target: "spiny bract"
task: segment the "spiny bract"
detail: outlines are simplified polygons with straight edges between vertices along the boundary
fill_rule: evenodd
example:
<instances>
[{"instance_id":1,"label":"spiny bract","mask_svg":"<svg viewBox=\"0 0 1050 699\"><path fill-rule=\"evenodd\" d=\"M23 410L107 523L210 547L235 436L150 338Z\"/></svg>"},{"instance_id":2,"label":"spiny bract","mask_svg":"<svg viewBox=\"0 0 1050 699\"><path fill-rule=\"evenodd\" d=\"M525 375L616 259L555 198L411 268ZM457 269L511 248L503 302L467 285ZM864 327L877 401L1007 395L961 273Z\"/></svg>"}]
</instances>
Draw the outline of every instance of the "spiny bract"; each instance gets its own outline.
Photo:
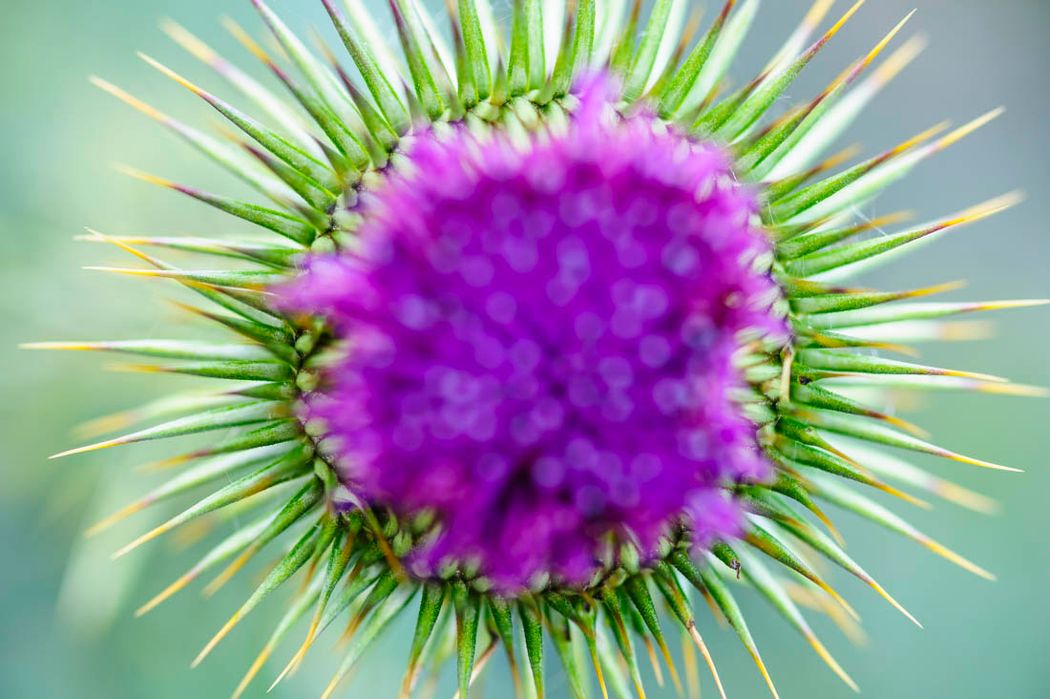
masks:
<instances>
[{"instance_id":1,"label":"spiny bract","mask_svg":"<svg viewBox=\"0 0 1050 699\"><path fill-rule=\"evenodd\" d=\"M514 0L504 26L486 0L448 0L449 31L417 0L388 0L400 50L387 43L364 2L321 0L350 56L345 62L317 38L321 60L260 0L252 0L276 39L276 58L231 21L228 28L295 98L287 103L184 29L167 22L166 31L266 114L259 121L146 56L142 58L216 109L233 126L219 140L171 118L100 78L97 85L160 122L271 201L263 206L131 172L276 233L282 240L88 236L130 252L147 266L113 271L175 281L209 302L185 309L225 327L240 339L226 343L156 340L40 344L35 347L112 351L166 361L137 367L237 382L208 394L166 399L120 418L162 423L64 454L222 430L223 440L164 462L183 472L93 528L95 532L145 508L197 493L196 501L120 551L119 555L193 520L251 516L143 608L142 614L210 572L215 591L269 545L285 549L257 589L197 657L196 664L269 594L298 575L291 605L234 693L240 695L299 622L309 618L305 638L275 682L294 670L326 627L343 619L345 657L324 694L330 696L392 619L412 609L418 616L400 696L411 696L423 672L454 652L461 698L502 644L519 695L543 697L545 638L557 652L576 698L590 693L579 659L589 656L603 695L644 696L640 658L683 690L663 629L680 630L690 670L699 650L722 697L722 683L692 615L699 596L732 627L777 695L735 597L741 581L765 598L846 684L856 687L811 630L797 605L817 606L845 625L855 612L825 581L819 558L847 570L912 618L849 554L823 508L828 503L854 512L986 578L990 574L934 541L865 493L868 487L913 505L925 503L897 487L920 489L979 511L992 502L870 446L882 445L993 469L1010 470L935 446L893 412L889 388L910 387L1034 394L990 376L924 366L883 356L907 351L906 343L972 338L975 326L950 320L958 314L1038 303L908 303L954 284L891 293L840 285L843 279L1015 204L1011 194L939 221L887 234L904 216L866 220L858 212L913 168L994 118L997 110L951 132L942 124L852 167L853 150L824 154L871 100L923 47L915 37L873 68L908 16L810 102L769 115L798 75L864 3L857 2L811 44L835 0L818 0L759 76L730 91L726 75L758 11L759 0L728 0L706 30L689 0ZM237 262L233 269L175 266L141 250L150 247ZM700 680L690 671L688 692L698 696Z\"/></svg>"}]
</instances>

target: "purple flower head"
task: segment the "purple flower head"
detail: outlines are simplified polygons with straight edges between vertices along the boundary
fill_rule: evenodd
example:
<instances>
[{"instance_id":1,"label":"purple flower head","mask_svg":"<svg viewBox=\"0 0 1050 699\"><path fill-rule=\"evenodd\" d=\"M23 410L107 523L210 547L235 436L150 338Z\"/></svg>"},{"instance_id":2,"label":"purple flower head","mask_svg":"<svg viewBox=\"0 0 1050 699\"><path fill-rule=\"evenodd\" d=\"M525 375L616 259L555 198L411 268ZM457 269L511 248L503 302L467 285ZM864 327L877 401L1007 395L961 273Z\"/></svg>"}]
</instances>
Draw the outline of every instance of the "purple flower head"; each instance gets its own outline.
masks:
<instances>
[{"instance_id":1,"label":"purple flower head","mask_svg":"<svg viewBox=\"0 0 1050 699\"><path fill-rule=\"evenodd\" d=\"M616 97L607 78L587 81L567 125L517 140L499 131L480 136L463 127L421 133L405 155L410 165L390 173L378 189L363 195L357 247L310 259L300 279L283 290L284 307L324 315L347 349L307 408L339 445L341 480L362 498L406 514L425 509L435 512L440 529L413 554L412 570L426 576L446 561L471 562L502 591L519 590L546 573L561 584L583 585L601 565L600 555L610 540L634 542L646 556L654 551L660 536L683 525L698 545L739 532L740 507L723 493L727 484L765 478L770 473L756 443L756 431L731 396L742 380L732 361L743 331L784 332L769 310L777 289L759 263L770 243L754 225L755 201L733 178L727 155L715 145L692 141L644 113L624 118L611 109Z\"/></svg>"}]
</instances>

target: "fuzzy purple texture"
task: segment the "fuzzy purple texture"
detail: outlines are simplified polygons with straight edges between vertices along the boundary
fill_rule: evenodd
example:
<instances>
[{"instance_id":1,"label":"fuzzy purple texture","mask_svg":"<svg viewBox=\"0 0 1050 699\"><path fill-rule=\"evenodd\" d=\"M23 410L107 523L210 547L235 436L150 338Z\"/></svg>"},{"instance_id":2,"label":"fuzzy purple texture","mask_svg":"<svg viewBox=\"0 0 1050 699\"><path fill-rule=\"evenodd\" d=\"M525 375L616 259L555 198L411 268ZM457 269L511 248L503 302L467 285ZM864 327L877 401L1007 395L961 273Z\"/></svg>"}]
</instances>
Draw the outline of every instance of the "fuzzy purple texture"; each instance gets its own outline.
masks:
<instances>
[{"instance_id":1,"label":"fuzzy purple texture","mask_svg":"<svg viewBox=\"0 0 1050 699\"><path fill-rule=\"evenodd\" d=\"M623 118L610 109L617 96L610 80L598 76L577 89L578 104L567 126L514 142L501 132L480 138L461 126L441 134L423 130L406 154L411 167L390 173L381 186L363 197L358 249L310 258L300 278L282 291L284 308L324 315L348 348L322 390L308 400L310 417L322 419L338 446L342 483L364 499L407 514L429 507L442 526L409 560L414 572L427 576L447 561L471 562L503 592L517 591L547 576L559 584L584 585L601 566L600 554L610 540L633 541L648 556L671 527L684 525L698 547L739 532L742 508L727 495L724 485L767 478L771 470L757 447L756 430L730 396L742 380L731 359L746 328L783 334L783 324L770 315L775 283L753 263L771 249L767 238L752 224L756 200L734 180L726 153L712 144L692 141L644 113Z\"/></svg>"}]
</instances>

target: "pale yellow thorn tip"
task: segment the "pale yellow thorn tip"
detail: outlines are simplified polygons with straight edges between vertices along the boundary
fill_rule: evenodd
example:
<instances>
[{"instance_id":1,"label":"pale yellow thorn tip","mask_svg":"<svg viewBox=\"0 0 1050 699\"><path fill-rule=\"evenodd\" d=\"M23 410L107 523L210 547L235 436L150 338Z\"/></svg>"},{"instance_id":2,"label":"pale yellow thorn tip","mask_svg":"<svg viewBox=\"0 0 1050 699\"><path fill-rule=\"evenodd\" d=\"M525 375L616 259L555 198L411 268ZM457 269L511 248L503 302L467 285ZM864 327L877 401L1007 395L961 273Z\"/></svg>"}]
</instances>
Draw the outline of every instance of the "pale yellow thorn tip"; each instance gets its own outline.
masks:
<instances>
[{"instance_id":1,"label":"pale yellow thorn tip","mask_svg":"<svg viewBox=\"0 0 1050 699\"><path fill-rule=\"evenodd\" d=\"M947 148L1003 115L1006 111L1005 107L998 107L959 128L945 136L931 147L935 150L942 150Z\"/></svg>"},{"instance_id":2,"label":"pale yellow thorn tip","mask_svg":"<svg viewBox=\"0 0 1050 699\"><path fill-rule=\"evenodd\" d=\"M216 53L202 41L175 21L169 18L163 18L160 23L161 30L190 54L207 64L211 64L217 61L218 57Z\"/></svg>"},{"instance_id":3,"label":"pale yellow thorn tip","mask_svg":"<svg viewBox=\"0 0 1050 699\"><path fill-rule=\"evenodd\" d=\"M196 668L228 634L241 619L242 615L240 610L232 616L220 630L206 645L193 661L190 668Z\"/></svg>"},{"instance_id":4,"label":"pale yellow thorn tip","mask_svg":"<svg viewBox=\"0 0 1050 699\"><path fill-rule=\"evenodd\" d=\"M689 625L690 635L705 661L710 671L721 699L727 699L725 691L715 664L708 648L696 628L695 623Z\"/></svg>"},{"instance_id":5,"label":"pale yellow thorn tip","mask_svg":"<svg viewBox=\"0 0 1050 699\"><path fill-rule=\"evenodd\" d=\"M823 20L834 5L836 0L815 0L811 8L803 20L803 25L811 30L816 28Z\"/></svg>"},{"instance_id":6,"label":"pale yellow thorn tip","mask_svg":"<svg viewBox=\"0 0 1050 699\"><path fill-rule=\"evenodd\" d=\"M806 634L807 641L825 664L851 689L856 693L860 693L860 687L841 666L819 639L811 632Z\"/></svg>"},{"instance_id":7,"label":"pale yellow thorn tip","mask_svg":"<svg viewBox=\"0 0 1050 699\"><path fill-rule=\"evenodd\" d=\"M975 575L991 582L997 581L997 576L936 541L928 538L924 538L920 541L927 549L965 570Z\"/></svg>"},{"instance_id":8,"label":"pale yellow thorn tip","mask_svg":"<svg viewBox=\"0 0 1050 699\"><path fill-rule=\"evenodd\" d=\"M141 511L147 507L148 502L144 500L132 503L91 526L85 531L84 535L87 539L95 536L120 521L136 513Z\"/></svg>"},{"instance_id":9,"label":"pale yellow thorn tip","mask_svg":"<svg viewBox=\"0 0 1050 699\"><path fill-rule=\"evenodd\" d=\"M91 452L101 450L128 443L126 441L119 439L110 440L72 449L52 455L48 459L53 460Z\"/></svg>"},{"instance_id":10,"label":"pale yellow thorn tip","mask_svg":"<svg viewBox=\"0 0 1050 699\"><path fill-rule=\"evenodd\" d=\"M174 182L121 163L114 163L113 167L120 173L151 184L164 187L170 187L174 186ZM106 237L99 234L100 237L104 238Z\"/></svg>"},{"instance_id":11,"label":"pale yellow thorn tip","mask_svg":"<svg viewBox=\"0 0 1050 699\"><path fill-rule=\"evenodd\" d=\"M113 84L100 77L94 75L89 77L89 82L95 86L149 117L160 122L165 122L169 121L169 117L162 112Z\"/></svg>"},{"instance_id":12,"label":"pale yellow thorn tip","mask_svg":"<svg viewBox=\"0 0 1050 699\"><path fill-rule=\"evenodd\" d=\"M912 614L883 588L878 582L873 579L869 578L864 581L890 604L907 618L920 629L924 628L914 615Z\"/></svg>"},{"instance_id":13,"label":"pale yellow thorn tip","mask_svg":"<svg viewBox=\"0 0 1050 699\"><path fill-rule=\"evenodd\" d=\"M911 38L892 54L874 71L873 78L875 84L881 86L888 84L922 53L928 45L928 39L923 35L918 35Z\"/></svg>"},{"instance_id":14,"label":"pale yellow thorn tip","mask_svg":"<svg viewBox=\"0 0 1050 699\"><path fill-rule=\"evenodd\" d=\"M269 658L273 651L273 646L269 643L258 655L232 694L230 699L238 699L244 692Z\"/></svg>"},{"instance_id":15,"label":"pale yellow thorn tip","mask_svg":"<svg viewBox=\"0 0 1050 699\"><path fill-rule=\"evenodd\" d=\"M942 456L944 456L952 460L986 469L1012 473L1024 473L1023 469L1005 466L959 454L947 453Z\"/></svg>"},{"instance_id":16,"label":"pale yellow thorn tip","mask_svg":"<svg viewBox=\"0 0 1050 699\"><path fill-rule=\"evenodd\" d=\"M118 559L144 544L171 530L173 526L169 523L165 523L146 533L120 549L110 557L114 560Z\"/></svg>"},{"instance_id":17,"label":"pale yellow thorn tip","mask_svg":"<svg viewBox=\"0 0 1050 699\"><path fill-rule=\"evenodd\" d=\"M138 52L137 56L163 74L197 95L203 96L205 93L203 90L163 64L142 52Z\"/></svg>"},{"instance_id":18,"label":"pale yellow thorn tip","mask_svg":"<svg viewBox=\"0 0 1050 699\"><path fill-rule=\"evenodd\" d=\"M134 613L135 617L139 617L143 616L151 611L175 594L183 589L196 578L198 573L197 569L193 569L172 583L166 588L154 597L138 608Z\"/></svg>"}]
</instances>

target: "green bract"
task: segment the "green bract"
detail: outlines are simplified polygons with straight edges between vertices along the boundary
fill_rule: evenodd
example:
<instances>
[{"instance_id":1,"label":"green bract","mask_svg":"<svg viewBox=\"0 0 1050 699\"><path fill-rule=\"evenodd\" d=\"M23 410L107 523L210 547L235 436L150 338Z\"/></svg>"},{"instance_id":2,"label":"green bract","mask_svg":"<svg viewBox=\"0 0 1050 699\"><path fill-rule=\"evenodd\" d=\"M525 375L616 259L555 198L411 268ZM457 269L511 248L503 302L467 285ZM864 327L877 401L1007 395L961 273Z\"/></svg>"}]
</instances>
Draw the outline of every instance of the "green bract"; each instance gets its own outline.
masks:
<instances>
[{"instance_id":1,"label":"green bract","mask_svg":"<svg viewBox=\"0 0 1050 699\"><path fill-rule=\"evenodd\" d=\"M1010 194L948 218L890 233L903 216L866 220L857 212L910 170L997 116L996 111L952 131L942 125L853 166L854 151L824 154L871 100L922 48L915 38L882 59L906 18L809 103L774 110L799 74L864 2L855 3L810 45L834 2L819 0L757 78L730 89L727 74L758 11L759 0L729 0L707 25L685 20L695 9L689 0L554 0L514 0L508 23L499 24L487 0L448 0L451 32L417 0L389 0L396 32L382 32L364 2L322 0L347 52L343 57L322 44L315 53L262 0L254 0L279 48L265 49L231 22L229 28L295 98L286 102L175 23L164 25L172 38L225 79L263 118L257 119L150 58L142 58L213 107L233 127L217 138L175 120L99 78L96 84L164 125L258 192L261 203L237 200L132 171L137 177L184 194L277 234L263 239L87 236L120 247L143 264L116 272L174 281L205 299L204 307L184 307L230 330L228 344L155 339L33 345L38 348L110 351L140 359L137 369L226 379L213 393L164 398L125 417L149 427L59 455L221 430L211 447L173 456L178 475L93 528L95 532L149 506L172 508L172 518L120 550L119 555L195 519L219 517L236 503L240 526L140 610L143 614L186 586L214 575L207 589L217 590L260 553L281 556L241 608L202 651L195 665L244 617L280 586L292 590L291 604L234 694L239 696L287 637L305 638L277 680L298 666L306 651L331 624L344 630L343 660L324 695L330 695L396 615L417 614L401 696L409 697L423 672L454 654L461 698L502 645L520 696L544 696L545 651L554 648L575 697L588 696L587 658L605 695L644 696L641 663L680 686L668 636L683 634L687 654L699 650L722 694L714 661L693 620L700 596L729 623L777 694L735 597L747 588L765 598L847 685L855 686L804 620L799 604L816 604L847 624L854 611L827 583L821 559L855 576L912 618L849 554L823 508L829 503L845 508L986 578L991 575L928 537L874 498L873 488L912 506L924 504L908 491L924 491L976 510L989 510L990 500L928 474L897 455L915 451L992 469L1010 470L933 445L885 405L893 387L1037 393L990 376L935 368L893 358L914 341L969 339L974 326L951 320L960 314L1032 305L1039 302L935 303L912 300L954 288L951 284L893 293L843 285L843 280L1011 206L1018 198ZM774 481L738 489L752 514L743 540L719 542L703 561L689 557L687 543L667 543L661 560L649 565L624 549L614 569L585 589L538 588L519 599L501 599L472 570L450 569L439 580L415 581L399 562L431 524L425 514L405 522L382 508L335 509L334 498L352 499L328 463L323 431L297 418L296 400L315 385L333 339L323 322L290 318L273 308L268 287L293 275L302 252L336 250L351 240L359 221L354 208L359 191L383 179L385 168L405 165L399 144L421 124L463 122L479 132L498 129L519 135L568 118L575 105L569 89L583 72L609 70L623 81L623 115L643 105L697 138L721 144L734 155L736 177L758 189L762 224L776 247L771 265L794 336L788 348L747 344L736 358L750 385L739 397L778 473ZM188 253L198 263L178 268L144 249Z\"/></svg>"}]
</instances>

